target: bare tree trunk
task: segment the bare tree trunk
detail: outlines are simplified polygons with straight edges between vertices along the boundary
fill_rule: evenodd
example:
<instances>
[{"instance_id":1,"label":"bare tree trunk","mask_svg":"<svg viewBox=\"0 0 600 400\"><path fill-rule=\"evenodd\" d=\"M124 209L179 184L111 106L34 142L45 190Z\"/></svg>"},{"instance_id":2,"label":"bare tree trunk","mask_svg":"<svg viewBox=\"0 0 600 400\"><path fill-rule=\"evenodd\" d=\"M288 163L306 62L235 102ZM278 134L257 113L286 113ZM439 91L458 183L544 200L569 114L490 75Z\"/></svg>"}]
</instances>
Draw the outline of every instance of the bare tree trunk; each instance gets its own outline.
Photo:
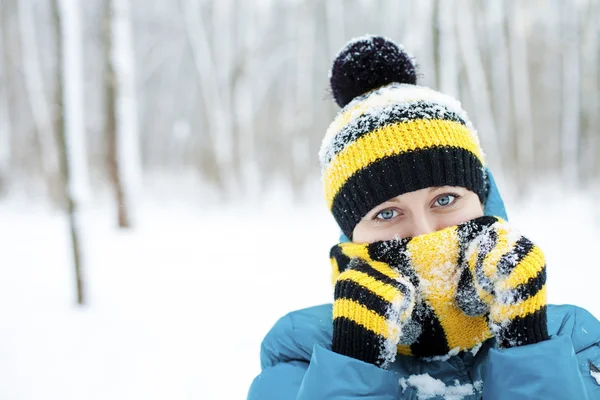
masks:
<instances>
[{"instance_id":1,"label":"bare tree trunk","mask_svg":"<svg viewBox=\"0 0 600 400\"><path fill-rule=\"evenodd\" d=\"M416 12L416 16L422 23L414 25L415 29L410 38L412 45L406 49L414 49L415 56L419 63L420 83L426 86L437 87L434 48L433 31L432 26L435 22L433 8L435 4L433 0L421 0L414 3L414 8Z\"/></svg>"},{"instance_id":2,"label":"bare tree trunk","mask_svg":"<svg viewBox=\"0 0 600 400\"><path fill-rule=\"evenodd\" d=\"M316 36L316 28L314 16L315 1L309 0L299 4L300 9L297 16L299 23L296 27L297 49L297 60L303 61L296 63L295 86L295 106L292 130L292 139L291 144L293 172L299 189L303 189L311 161L308 135L302 135L313 125L314 117L312 105L314 101L313 85L314 75L314 60Z\"/></svg>"},{"instance_id":3,"label":"bare tree trunk","mask_svg":"<svg viewBox=\"0 0 600 400\"><path fill-rule=\"evenodd\" d=\"M333 59L337 53L345 43L344 14L344 6L342 0L329 0L325 2L326 10L326 23L328 39L327 41L329 57Z\"/></svg>"},{"instance_id":4,"label":"bare tree trunk","mask_svg":"<svg viewBox=\"0 0 600 400\"><path fill-rule=\"evenodd\" d=\"M386 31L390 32L391 37L400 38L403 36L407 23L405 22L407 17L409 17L409 12L406 8L408 2L401 2L397 0L387 0L380 6L383 13L380 24L384 27ZM342 18L340 22L344 22ZM330 4L330 1L325 2Z\"/></svg>"},{"instance_id":5,"label":"bare tree trunk","mask_svg":"<svg viewBox=\"0 0 600 400\"><path fill-rule=\"evenodd\" d=\"M438 86L440 91L454 97L459 96L459 70L458 57L456 43L456 30L455 23L456 17L455 13L456 7L456 0L439 0L437 12L437 25L439 29L438 38L439 47L438 49L439 61L437 66L438 76Z\"/></svg>"},{"instance_id":6,"label":"bare tree trunk","mask_svg":"<svg viewBox=\"0 0 600 400\"><path fill-rule=\"evenodd\" d=\"M258 166L257 141L255 125L256 121L255 107L257 88L261 85L267 84L268 78L264 75L266 66L262 64L265 62L255 54L263 37L257 30L257 11L252 3L244 0L238 0L235 4L236 9L234 22L236 27L236 56L233 62L233 68L229 80L232 86L232 102L234 110L238 146L236 154L239 161L239 175L244 187L243 192L250 203L256 204L260 201L261 187L260 171Z\"/></svg>"},{"instance_id":7,"label":"bare tree trunk","mask_svg":"<svg viewBox=\"0 0 600 400\"><path fill-rule=\"evenodd\" d=\"M562 75L562 107L563 115L561 127L562 135L562 169L564 184L577 185L579 178L578 170L579 130L579 117L580 103L579 99L580 85L580 80L578 19L578 10L568 1L562 1L561 7L563 40Z\"/></svg>"},{"instance_id":8,"label":"bare tree trunk","mask_svg":"<svg viewBox=\"0 0 600 400\"><path fill-rule=\"evenodd\" d=\"M282 81L279 96L281 98L279 118L279 124L282 128L281 136L284 144L280 156L279 154L280 163L285 166L285 179L294 195L294 199L299 198L300 191L299 184L294 168L294 160L291 147L296 133L294 124L296 121L296 100L295 96L297 82L292 79L286 79ZM286 15L283 21L284 26L282 34L284 35L285 42L291 44L288 49L291 53L298 46L298 27L301 22L298 17L298 13L299 3L286 3L284 6ZM294 74L297 69L296 62L290 65L290 74Z\"/></svg>"},{"instance_id":9,"label":"bare tree trunk","mask_svg":"<svg viewBox=\"0 0 600 400\"><path fill-rule=\"evenodd\" d=\"M65 124L70 168L69 179L72 195L80 205L90 199L90 189L87 152L86 144L84 94L83 58L82 49L81 13L79 0L60 0L61 4L62 50L63 57L60 61L64 77L68 77L63 84L63 113L65 117Z\"/></svg>"},{"instance_id":10,"label":"bare tree trunk","mask_svg":"<svg viewBox=\"0 0 600 400\"><path fill-rule=\"evenodd\" d=\"M485 2L485 17L487 28L487 41L486 46L489 50L489 58L490 78L493 108L493 112L495 119L495 126L498 138L499 147L497 151L502 160L506 161L504 165L510 165L514 164L513 152L511 148L511 123L512 119L511 110L511 102L510 79L507 46L507 42L505 33L506 21L506 12L505 14L506 3L498 1Z\"/></svg>"},{"instance_id":11,"label":"bare tree trunk","mask_svg":"<svg viewBox=\"0 0 600 400\"><path fill-rule=\"evenodd\" d=\"M466 0L458 0L457 5L458 13L462 18L461 23L458 24L458 36L459 48L464 61L469 89L475 110L476 119L475 123L479 131L479 136L482 142L483 148L487 149L490 160L500 167L497 175L501 175L502 167L502 161L498 154L494 154L494 150L499 149L499 143L496 132L488 91L486 90L487 84L485 73L481 56L478 51L477 40L477 36L470 5Z\"/></svg>"},{"instance_id":12,"label":"bare tree trunk","mask_svg":"<svg viewBox=\"0 0 600 400\"><path fill-rule=\"evenodd\" d=\"M8 73L8 60L9 58L6 44L6 25L8 19L5 13L4 5L0 3L0 195L4 195L8 192L10 184L11 149L12 145L11 134L12 136L11 116L9 110L9 89L8 84L11 80Z\"/></svg>"},{"instance_id":13,"label":"bare tree trunk","mask_svg":"<svg viewBox=\"0 0 600 400\"><path fill-rule=\"evenodd\" d=\"M529 79L527 59L526 36L525 25L523 19L523 4L516 2L510 2L508 19L509 35L509 47L512 69L512 88L515 122L514 133L516 137L519 172L516 177L520 191L524 189L535 167L535 160L534 131L532 120Z\"/></svg>"},{"instance_id":14,"label":"bare tree trunk","mask_svg":"<svg viewBox=\"0 0 600 400\"><path fill-rule=\"evenodd\" d=\"M104 82L105 86L105 110L106 114L105 125L105 131L107 166L109 178L113 188L117 209L117 220L119 228L125 228L130 227L131 223L129 217L123 184L119 170L119 162L117 140L116 111L116 105L115 74L111 60L112 47L111 30L112 10L111 0L105 0L103 28L103 37L104 53L106 62Z\"/></svg>"},{"instance_id":15,"label":"bare tree trunk","mask_svg":"<svg viewBox=\"0 0 600 400\"><path fill-rule=\"evenodd\" d=\"M600 28L597 23L600 17L600 4L596 1L588 3L585 9L583 28L584 30L580 56L582 69L581 96L582 101L581 108L582 125L581 129L582 141L581 149L580 172L585 173L586 183L591 183L596 176L597 164L600 157L598 150L600 143L598 128L600 121L598 113L600 109L600 85L598 73L600 66L599 60L600 42Z\"/></svg>"},{"instance_id":16,"label":"bare tree trunk","mask_svg":"<svg viewBox=\"0 0 600 400\"><path fill-rule=\"evenodd\" d=\"M39 157L42 173L46 181L51 199L57 204L61 204L65 200L61 196L63 184L60 180L58 161L55 156L57 152L53 138L53 114L45 87L41 68L42 64L40 59L35 29L36 24L32 14L32 1L17 1L19 28L21 41L23 74L26 92L36 131L36 138L39 149Z\"/></svg>"},{"instance_id":17,"label":"bare tree trunk","mask_svg":"<svg viewBox=\"0 0 600 400\"><path fill-rule=\"evenodd\" d=\"M206 120L209 138L211 138L219 170L215 172L220 176L224 193L232 195L237 187L237 179L233 165L233 150L234 145L233 131L230 119L230 105L226 102L227 98L223 96L219 82L215 77L219 76L217 66L214 61L206 28L202 20L201 10L197 1L189 0L180 0L180 5L184 20L186 34L192 54L193 61L205 107L211 111L206 114L212 116Z\"/></svg>"},{"instance_id":18,"label":"bare tree trunk","mask_svg":"<svg viewBox=\"0 0 600 400\"><path fill-rule=\"evenodd\" d=\"M107 0L106 8L107 12L105 19L105 51L108 61L106 81L107 100L107 116L106 135L108 147L109 171L113 185L118 208L118 223L120 228L128 228L135 225L142 176L136 94L135 85L133 47L132 40L130 7L129 0Z\"/></svg>"},{"instance_id":19,"label":"bare tree trunk","mask_svg":"<svg viewBox=\"0 0 600 400\"><path fill-rule=\"evenodd\" d=\"M57 49L59 64L57 71L57 104L58 112L56 124L56 132L59 150L60 171L63 178L65 195L67 202L67 210L75 274L77 297L77 303L82 306L85 302L85 296L83 272L80 242L80 231L77 211L78 206L74 184L72 180L74 167L73 162L76 156L72 153L75 149L68 143L76 138L72 136L83 135L83 132L73 132L73 126L67 128L68 123L72 125L73 112L67 110L65 106L73 106L73 101L71 85L80 85L82 82L73 82L65 73L65 68L68 63L65 46L67 40L66 35L72 32L65 26L67 22L68 8L73 7L69 0L53 0L52 6L57 42Z\"/></svg>"}]
</instances>

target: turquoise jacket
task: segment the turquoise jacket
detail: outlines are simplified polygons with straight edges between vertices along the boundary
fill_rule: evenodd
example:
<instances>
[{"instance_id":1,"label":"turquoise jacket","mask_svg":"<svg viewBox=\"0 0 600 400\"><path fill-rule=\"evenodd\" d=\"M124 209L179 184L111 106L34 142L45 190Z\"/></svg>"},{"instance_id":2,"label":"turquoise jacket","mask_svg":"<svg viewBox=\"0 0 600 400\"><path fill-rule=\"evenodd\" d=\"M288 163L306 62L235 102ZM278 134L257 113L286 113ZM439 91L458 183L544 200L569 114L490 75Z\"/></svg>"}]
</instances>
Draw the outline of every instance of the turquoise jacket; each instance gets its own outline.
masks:
<instances>
[{"instance_id":1,"label":"turquoise jacket","mask_svg":"<svg viewBox=\"0 0 600 400\"><path fill-rule=\"evenodd\" d=\"M593 366L600 366L600 322L584 309L568 305L548 306L548 328L551 339L537 344L506 349L495 349L493 340L486 341L478 351L460 353L445 360L427 361L415 357L399 356L388 371L331 351L332 327L332 304L327 304L290 313L279 320L263 340L260 357L262 372L253 381L248 394L248 400L338 400L363 399L382 400L405 399L482 399L488 400L561 399L585 400L600 399L600 384L591 374ZM503 204L492 178L486 208L486 214L506 217ZM429 374L431 397L418 396L419 379ZM436 395L435 387L447 389L446 396Z\"/></svg>"}]
</instances>

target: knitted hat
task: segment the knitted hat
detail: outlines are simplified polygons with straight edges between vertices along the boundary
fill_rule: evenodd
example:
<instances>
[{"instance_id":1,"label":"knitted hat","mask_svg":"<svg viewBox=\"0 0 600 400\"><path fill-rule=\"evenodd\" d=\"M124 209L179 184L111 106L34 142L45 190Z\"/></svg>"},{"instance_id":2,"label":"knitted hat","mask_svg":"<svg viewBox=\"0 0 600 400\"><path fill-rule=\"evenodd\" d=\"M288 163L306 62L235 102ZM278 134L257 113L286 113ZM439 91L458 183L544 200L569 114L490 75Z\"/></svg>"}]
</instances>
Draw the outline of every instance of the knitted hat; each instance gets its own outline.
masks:
<instances>
[{"instance_id":1,"label":"knitted hat","mask_svg":"<svg viewBox=\"0 0 600 400\"><path fill-rule=\"evenodd\" d=\"M355 226L374 207L399 195L421 189L446 185L463 187L477 194L483 203L485 196L485 160L476 132L459 102L451 97L428 88L416 85L416 69L410 56L399 46L384 37L366 36L351 41L343 48L334 61L330 75L330 86L337 104L343 107L329 127L322 143L319 155L327 204L344 234L351 238Z\"/></svg>"}]
</instances>

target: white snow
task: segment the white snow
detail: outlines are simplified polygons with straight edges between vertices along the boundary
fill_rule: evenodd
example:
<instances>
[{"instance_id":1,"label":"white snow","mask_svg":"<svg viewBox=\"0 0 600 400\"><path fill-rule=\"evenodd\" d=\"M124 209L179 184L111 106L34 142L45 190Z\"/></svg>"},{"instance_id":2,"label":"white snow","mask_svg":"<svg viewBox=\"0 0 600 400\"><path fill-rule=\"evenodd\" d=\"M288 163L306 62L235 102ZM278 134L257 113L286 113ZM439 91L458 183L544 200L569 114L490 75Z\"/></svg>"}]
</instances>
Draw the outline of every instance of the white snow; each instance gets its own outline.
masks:
<instances>
[{"instance_id":1,"label":"white snow","mask_svg":"<svg viewBox=\"0 0 600 400\"><path fill-rule=\"evenodd\" d=\"M461 400L466 396L475 395L473 384L460 384L457 380L453 386L448 386L438 379L433 378L428 374L412 375L407 378L401 378L399 382L404 391L409 386L413 387L416 390L418 399L421 400L429 399L440 396L447 400Z\"/></svg>"},{"instance_id":2,"label":"white snow","mask_svg":"<svg viewBox=\"0 0 600 400\"><path fill-rule=\"evenodd\" d=\"M473 347L470 351L471 352L473 356L477 356L476 355L479 351L481 349L482 343L479 343Z\"/></svg>"},{"instance_id":3,"label":"white snow","mask_svg":"<svg viewBox=\"0 0 600 400\"><path fill-rule=\"evenodd\" d=\"M24 202L0 203L0 319L0 398L15 400L44 399L244 399L252 379L260 372L259 351L262 338L277 319L291 310L331 301L329 250L340 234L319 198L314 206L298 206L288 198L266 203L260 210L243 206L222 208L186 204L182 199L170 206L147 203L140 209L140 226L127 232L114 229L111 205L92 207L82 215L85 268L90 300L86 307L76 308L66 222L63 216ZM596 297L600 271L592 267L600 237L600 221L591 201L554 192L509 209L510 220L547 253L549 302L578 304L600 317L600 305ZM477 390L477 382L472 387L453 385L444 389L456 398L471 390ZM431 379L411 379L404 384L430 382L432 392L441 386Z\"/></svg>"},{"instance_id":4,"label":"white snow","mask_svg":"<svg viewBox=\"0 0 600 400\"><path fill-rule=\"evenodd\" d=\"M479 139L477 133L469 119L460 102L456 99L423 86L393 83L379 89L371 94L368 98L364 99L354 100L343 108L329 126L322 142L319 156L322 166L327 162L329 150L332 146L336 146L335 142L336 136L347 122L351 121L368 112L373 114L373 118L378 118L378 115L385 115L391 105L423 101L439 105L447 110L455 113L465 122L467 127L471 132L475 140L479 143Z\"/></svg>"},{"instance_id":5,"label":"white snow","mask_svg":"<svg viewBox=\"0 0 600 400\"><path fill-rule=\"evenodd\" d=\"M592 376L596 381L598 384L599 386L600 384L600 372L598 372L590 371L590 372Z\"/></svg>"},{"instance_id":6,"label":"white snow","mask_svg":"<svg viewBox=\"0 0 600 400\"><path fill-rule=\"evenodd\" d=\"M448 354L437 356L427 357L423 357L423 361L424 360L428 362L440 361L441 362L446 361L452 357L458 355L460 352L460 347L456 347L452 349L447 353Z\"/></svg>"}]
</instances>

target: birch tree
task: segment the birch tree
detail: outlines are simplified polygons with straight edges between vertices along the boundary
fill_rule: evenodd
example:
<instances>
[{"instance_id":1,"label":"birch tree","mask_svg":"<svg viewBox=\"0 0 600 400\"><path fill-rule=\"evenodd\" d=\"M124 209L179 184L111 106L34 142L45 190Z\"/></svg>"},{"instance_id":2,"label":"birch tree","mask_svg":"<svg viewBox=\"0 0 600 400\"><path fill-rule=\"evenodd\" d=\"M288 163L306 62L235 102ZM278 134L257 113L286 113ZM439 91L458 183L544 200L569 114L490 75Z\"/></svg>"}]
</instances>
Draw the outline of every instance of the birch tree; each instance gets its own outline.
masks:
<instances>
[{"instance_id":1,"label":"birch tree","mask_svg":"<svg viewBox=\"0 0 600 400\"><path fill-rule=\"evenodd\" d=\"M35 128L38 153L42 174L45 178L51 198L56 202L60 203L64 200L58 192L62 193L57 156L57 151L54 141L53 121L58 117L54 115L49 98L49 91L46 87L42 72L43 66L40 59L38 45L35 28L36 24L32 14L33 3L29 1L17 1L18 25L20 35L24 85Z\"/></svg>"},{"instance_id":2,"label":"birch tree","mask_svg":"<svg viewBox=\"0 0 600 400\"><path fill-rule=\"evenodd\" d=\"M108 96L89 96L84 106L88 142L75 142L71 154L90 157L76 164L87 165L91 176L103 178L108 164L109 182L100 183L114 190L121 227L132 225L141 183L143 154L145 176L169 180L176 187L182 174L199 179L201 196L215 188L222 199L260 199L263 189L284 177L298 192L306 182L318 181L318 163L315 156L324 131L338 109L328 94L327 74L333 57L351 37L368 33L382 34L401 44L417 59L420 82L457 97L464 105L479 133L496 178L506 171L509 185L520 182L542 175L564 183L600 181L600 140L595 127L599 124L598 27L599 0L550 0L518 1L432 0L420 1L372 0L302 0L284 1L262 0L133 0L123 1L103 0L78 3L84 8L85 94L105 90ZM0 176L10 165L9 179L36 195L40 178L55 202L62 199L54 121L55 71L54 36L46 31L52 27L51 1L4 0L0 6L11 14L3 16L0 43L4 48L4 64L0 64ZM104 39L96 8L121 9L126 11L110 12ZM86 181L76 176L86 176L85 167L73 171L72 181ZM77 72L71 73L66 63L63 72L78 81ZM79 35L68 35L65 40L78 40ZM75 120L65 128L82 124ZM70 98L65 85L65 101Z\"/></svg>"},{"instance_id":3,"label":"birch tree","mask_svg":"<svg viewBox=\"0 0 600 400\"><path fill-rule=\"evenodd\" d=\"M83 204L91 197L90 190L85 126L84 87L82 43L81 16L79 0L60 0L60 24L61 28L60 45L62 56L59 60L62 74L66 79L61 80L63 87L62 112L64 116L68 151L69 165L69 183L72 195L78 204Z\"/></svg>"},{"instance_id":4,"label":"birch tree","mask_svg":"<svg viewBox=\"0 0 600 400\"><path fill-rule=\"evenodd\" d=\"M10 184L11 149L12 145L11 137L12 133L11 118L9 111L9 98L8 94L9 90L8 83L10 79L8 75L8 65L7 61L9 57L8 51L5 47L6 25L7 18L3 4L0 4L0 194L6 194L9 188Z\"/></svg>"},{"instance_id":5,"label":"birch tree","mask_svg":"<svg viewBox=\"0 0 600 400\"><path fill-rule=\"evenodd\" d=\"M462 16L462 21L458 25L457 37L458 35L459 50L465 66L469 93L474 107L475 115L474 122L478 128L483 147L485 149L490 149L487 154L496 165L500 167L499 172L502 170L502 161L500 157L494 155L493 150L499 148L493 115L492 115L489 95L487 90L481 90L487 86L485 71L481 57L478 51L477 38L472 12L467 0L458 0L457 9L457 14Z\"/></svg>"},{"instance_id":6,"label":"birch tree","mask_svg":"<svg viewBox=\"0 0 600 400\"><path fill-rule=\"evenodd\" d=\"M232 59L233 66L230 76L226 78L230 83L232 87L231 93L236 125L235 131L239 144L237 148L236 156L239 161L239 174L245 196L253 205L259 203L262 183L258 164L256 123L255 96L259 85L268 84L268 78L264 76L263 63L255 54L261 46L264 36L257 29L258 12L251 2L241 0L236 2L233 22L237 28L235 41L237 45L235 55Z\"/></svg>"},{"instance_id":7,"label":"birch tree","mask_svg":"<svg viewBox=\"0 0 600 400\"><path fill-rule=\"evenodd\" d=\"M136 224L141 187L142 172L139 136L137 102L135 84L135 73L131 19L131 13L129 0L106 0L107 14L105 18L105 53L108 59L107 74L107 121L106 132L109 151L109 167L118 209L118 225L122 228L127 228Z\"/></svg>"},{"instance_id":8,"label":"birch tree","mask_svg":"<svg viewBox=\"0 0 600 400\"><path fill-rule=\"evenodd\" d=\"M80 187L82 182L75 171L79 169L87 170L86 166L80 164L86 162L84 157L76 152L86 152L82 145L84 134L82 121L81 86L83 82L80 67L81 48L79 40L69 37L79 34L79 11L77 5L77 0L53 0L52 4L57 43L57 57L60 62L57 72L57 108L58 112L56 124L60 168L67 205L67 213L76 284L77 302L81 306L86 300L84 285L80 232L81 222L79 218L79 198L85 190Z\"/></svg>"},{"instance_id":9,"label":"birch tree","mask_svg":"<svg viewBox=\"0 0 600 400\"><path fill-rule=\"evenodd\" d=\"M325 2L327 37L328 52L333 58L344 44L346 39L344 23L344 9L343 0L330 0Z\"/></svg>"},{"instance_id":10,"label":"birch tree","mask_svg":"<svg viewBox=\"0 0 600 400\"><path fill-rule=\"evenodd\" d=\"M521 7L518 2L509 2L508 28L509 34L509 48L511 64L512 101L513 105L515 126L514 133L518 144L516 150L519 167L519 172L516 176L520 189L524 187L535 164L534 127L533 129L528 67L527 62L528 57L525 38L526 34Z\"/></svg>"},{"instance_id":11,"label":"birch tree","mask_svg":"<svg viewBox=\"0 0 600 400\"><path fill-rule=\"evenodd\" d=\"M581 147L582 153L580 168L588 183L598 176L600 163L599 162L600 137L598 130L600 119L598 112L600 108L600 81L598 72L600 68L599 54L600 50L600 27L598 23L600 19L600 5L598 1L589 1L586 5L582 23L583 35L581 42L581 53L585 58L585 62L581 64L581 88L580 99L586 99L581 104L581 125L582 143Z\"/></svg>"},{"instance_id":12,"label":"birch tree","mask_svg":"<svg viewBox=\"0 0 600 400\"><path fill-rule=\"evenodd\" d=\"M509 56L507 50L508 46L506 38L506 22L505 3L496 1L484 3L484 18L486 22L486 30L485 35L486 39L485 46L489 55L489 60L490 90L493 95L492 98L494 119L498 140L498 147L497 151L502 159L508 159L513 152L510 148L512 141L511 125L512 115L511 110Z\"/></svg>"},{"instance_id":13,"label":"birch tree","mask_svg":"<svg viewBox=\"0 0 600 400\"><path fill-rule=\"evenodd\" d=\"M563 73L562 80L562 122L561 126L562 136L561 146L562 152L562 171L565 184L577 184L579 178L578 169L579 127L579 112L580 108L579 95L580 91L579 38L578 29L579 21L577 8L572 6L571 2L563 1L561 11L563 19L561 28L564 46L562 61L562 69Z\"/></svg>"},{"instance_id":14,"label":"birch tree","mask_svg":"<svg viewBox=\"0 0 600 400\"><path fill-rule=\"evenodd\" d=\"M313 75L316 35L315 21L313 16L315 4L314 0L309 0L300 4L297 16L299 22L296 26L296 59L300 61L295 63L295 86L294 91L295 103L292 121L292 137L291 141L292 171L300 175L295 178L299 186L303 186L309 167L310 160L309 136L301 134L314 125L314 108L313 104L315 96L313 89L314 76Z\"/></svg>"},{"instance_id":15,"label":"birch tree","mask_svg":"<svg viewBox=\"0 0 600 400\"><path fill-rule=\"evenodd\" d=\"M437 12L438 40L438 61L437 65L438 77L438 87L442 92L452 96L458 97L459 93L459 75L458 56L456 42L456 30L455 23L456 17L454 13L456 9L456 0L441 0L437 2L438 8Z\"/></svg>"},{"instance_id":16,"label":"birch tree","mask_svg":"<svg viewBox=\"0 0 600 400\"><path fill-rule=\"evenodd\" d=\"M234 142L231 120L228 114L230 109L227 97L223 95L219 80L214 78L221 75L216 66L211 48L208 33L203 19L199 2L192 0L179 0L185 28L185 32L192 54L197 79L204 105L208 112L205 123L208 135L213 144L213 149L219 170L214 172L219 174L222 190L228 194L232 194L237 186L237 177L233 166Z\"/></svg>"}]
</instances>

